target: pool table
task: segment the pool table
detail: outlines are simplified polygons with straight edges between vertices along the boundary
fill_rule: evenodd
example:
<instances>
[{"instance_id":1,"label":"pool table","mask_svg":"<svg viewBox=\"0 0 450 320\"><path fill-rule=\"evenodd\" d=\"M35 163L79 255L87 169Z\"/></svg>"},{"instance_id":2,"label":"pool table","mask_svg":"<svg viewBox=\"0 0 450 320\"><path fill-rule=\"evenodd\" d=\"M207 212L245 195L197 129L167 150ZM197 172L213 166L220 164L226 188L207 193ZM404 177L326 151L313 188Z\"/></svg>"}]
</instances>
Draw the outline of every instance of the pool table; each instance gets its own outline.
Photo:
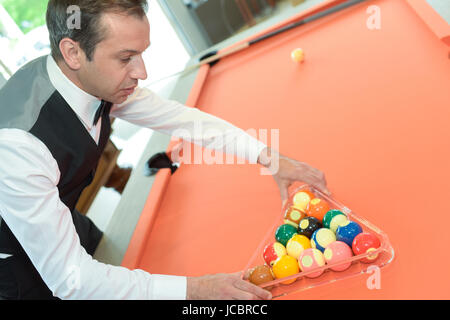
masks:
<instances>
[{"instance_id":1,"label":"pool table","mask_svg":"<svg viewBox=\"0 0 450 320\"><path fill-rule=\"evenodd\" d=\"M426 0L368 0L359 4L268 39L223 59L213 66L205 65L199 70L186 104L222 118L245 130L254 129L278 130L280 139L266 142L288 157L308 163L324 172L332 196L388 234L396 255L394 261L381 272L381 289L368 289L364 275L289 295L282 299L450 299L449 215L450 210L450 28L448 23ZM242 271L275 219L283 214L278 187L271 176L261 174L261 165L237 162L233 164L182 164L172 176L169 169L162 169L157 174L122 261L122 266L147 270L152 273L193 276L216 273ZM326 9L343 1L328 0L253 36L255 37ZM298 46L305 51L305 59L302 64L291 61L290 52ZM375 11L380 14L379 27L370 27L367 23Z\"/></svg>"}]
</instances>

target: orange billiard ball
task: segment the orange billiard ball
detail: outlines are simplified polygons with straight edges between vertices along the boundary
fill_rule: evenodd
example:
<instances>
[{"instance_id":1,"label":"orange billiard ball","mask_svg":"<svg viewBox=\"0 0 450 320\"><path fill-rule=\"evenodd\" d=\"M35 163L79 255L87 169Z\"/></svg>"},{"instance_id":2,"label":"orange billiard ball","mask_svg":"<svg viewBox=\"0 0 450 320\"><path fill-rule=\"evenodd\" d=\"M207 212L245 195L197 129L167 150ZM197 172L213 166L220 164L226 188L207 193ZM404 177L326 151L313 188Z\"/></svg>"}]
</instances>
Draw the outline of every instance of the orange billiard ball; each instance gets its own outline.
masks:
<instances>
[{"instance_id":1,"label":"orange billiard ball","mask_svg":"<svg viewBox=\"0 0 450 320\"><path fill-rule=\"evenodd\" d=\"M325 215L330 209L329 205L325 200L318 198L313 198L309 203L306 209L306 214L313 217L317 218L319 221L323 221L323 219Z\"/></svg>"}]
</instances>

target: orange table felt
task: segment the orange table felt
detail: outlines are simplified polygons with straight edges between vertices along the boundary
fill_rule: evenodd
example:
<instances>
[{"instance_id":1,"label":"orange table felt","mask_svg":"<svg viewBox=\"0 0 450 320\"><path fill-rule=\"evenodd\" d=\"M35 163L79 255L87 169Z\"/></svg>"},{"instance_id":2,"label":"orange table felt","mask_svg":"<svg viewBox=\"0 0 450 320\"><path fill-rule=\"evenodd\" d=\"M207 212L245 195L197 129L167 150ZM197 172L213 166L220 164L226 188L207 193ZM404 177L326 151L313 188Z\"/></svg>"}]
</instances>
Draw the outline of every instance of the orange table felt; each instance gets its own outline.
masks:
<instances>
[{"instance_id":1,"label":"orange table felt","mask_svg":"<svg viewBox=\"0 0 450 320\"><path fill-rule=\"evenodd\" d=\"M333 197L387 233L395 251L395 260L381 272L381 289L368 290L364 275L282 297L288 299L405 299L449 298L450 270L449 242L450 148L450 27L424 0L374 0L368 1L266 40L222 60L212 67L204 66L199 72L187 104L224 119L245 130L279 129L279 149L282 154L308 163L324 172ZM281 201L278 188L271 176L261 174L259 164L184 164L171 176L168 170L161 170L156 178L122 264L130 268L141 268L152 273L194 276L214 273L239 271L243 269L275 219L281 215ZM327 1L275 26L266 32L324 9L343 1ZM297 64L290 59L290 52L299 46L305 53L305 63ZM375 10L379 10L380 29L369 28L367 22Z\"/></svg>"}]
</instances>

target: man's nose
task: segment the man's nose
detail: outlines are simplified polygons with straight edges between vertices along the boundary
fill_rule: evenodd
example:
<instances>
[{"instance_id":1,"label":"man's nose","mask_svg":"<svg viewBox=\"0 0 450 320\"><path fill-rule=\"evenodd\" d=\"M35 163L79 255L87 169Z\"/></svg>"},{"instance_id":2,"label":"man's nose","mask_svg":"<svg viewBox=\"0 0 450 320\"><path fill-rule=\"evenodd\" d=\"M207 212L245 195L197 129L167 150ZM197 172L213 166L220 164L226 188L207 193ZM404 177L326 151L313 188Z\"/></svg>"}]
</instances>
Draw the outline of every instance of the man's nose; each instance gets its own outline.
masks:
<instances>
[{"instance_id":1,"label":"man's nose","mask_svg":"<svg viewBox=\"0 0 450 320\"><path fill-rule=\"evenodd\" d=\"M143 57L139 55L134 57L137 59L133 59L132 64L132 69L130 75L130 77L134 79L145 80L147 79L147 74L145 64L142 58Z\"/></svg>"}]
</instances>

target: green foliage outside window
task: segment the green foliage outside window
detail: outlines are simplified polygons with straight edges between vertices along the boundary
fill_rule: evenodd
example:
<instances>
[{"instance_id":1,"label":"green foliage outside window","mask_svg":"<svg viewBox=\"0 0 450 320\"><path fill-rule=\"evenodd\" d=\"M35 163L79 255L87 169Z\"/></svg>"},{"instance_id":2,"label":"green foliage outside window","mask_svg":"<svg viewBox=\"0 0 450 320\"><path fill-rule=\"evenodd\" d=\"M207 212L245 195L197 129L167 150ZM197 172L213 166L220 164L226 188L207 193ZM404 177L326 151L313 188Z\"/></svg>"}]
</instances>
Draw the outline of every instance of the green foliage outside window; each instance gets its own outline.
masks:
<instances>
[{"instance_id":1,"label":"green foliage outside window","mask_svg":"<svg viewBox=\"0 0 450 320\"><path fill-rule=\"evenodd\" d=\"M31 30L35 28L40 26L45 25L45 15L47 7L48 0L0 0L0 3L6 10L22 31L22 32L26 33Z\"/></svg>"}]
</instances>

